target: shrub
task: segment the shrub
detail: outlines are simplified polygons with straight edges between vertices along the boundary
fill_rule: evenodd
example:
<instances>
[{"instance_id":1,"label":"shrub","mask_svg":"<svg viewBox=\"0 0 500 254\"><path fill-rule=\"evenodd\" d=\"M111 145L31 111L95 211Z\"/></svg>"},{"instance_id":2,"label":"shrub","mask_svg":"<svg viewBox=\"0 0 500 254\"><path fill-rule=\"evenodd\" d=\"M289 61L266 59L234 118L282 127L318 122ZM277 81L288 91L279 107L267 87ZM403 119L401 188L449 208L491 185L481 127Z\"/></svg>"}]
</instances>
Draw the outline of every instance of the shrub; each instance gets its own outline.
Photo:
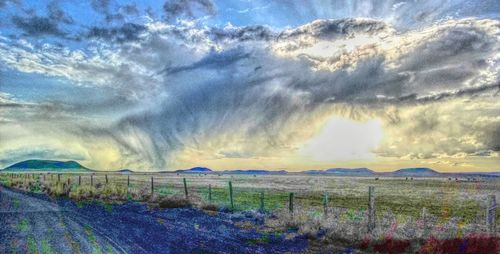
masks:
<instances>
[{"instance_id":1,"label":"shrub","mask_svg":"<svg viewBox=\"0 0 500 254\"><path fill-rule=\"evenodd\" d=\"M73 199L79 200L83 200L92 198L96 196L97 192L98 192L96 188L92 186L84 185L86 186L78 186L75 188L73 188L69 194L69 197Z\"/></svg>"},{"instance_id":2,"label":"shrub","mask_svg":"<svg viewBox=\"0 0 500 254\"><path fill-rule=\"evenodd\" d=\"M55 196L64 196L68 195L69 191L69 188L65 187L64 184L60 183L59 184L55 183L56 184L51 184L48 190L50 195Z\"/></svg>"},{"instance_id":3,"label":"shrub","mask_svg":"<svg viewBox=\"0 0 500 254\"><path fill-rule=\"evenodd\" d=\"M101 195L101 199L116 200L125 200L127 197L127 188L119 185L113 184L105 184L102 189L99 189L99 194Z\"/></svg>"},{"instance_id":4,"label":"shrub","mask_svg":"<svg viewBox=\"0 0 500 254\"><path fill-rule=\"evenodd\" d=\"M204 203L201 203L199 207L204 210L211 211L219 211L219 208L216 204L212 203L208 203L202 202Z\"/></svg>"}]
</instances>

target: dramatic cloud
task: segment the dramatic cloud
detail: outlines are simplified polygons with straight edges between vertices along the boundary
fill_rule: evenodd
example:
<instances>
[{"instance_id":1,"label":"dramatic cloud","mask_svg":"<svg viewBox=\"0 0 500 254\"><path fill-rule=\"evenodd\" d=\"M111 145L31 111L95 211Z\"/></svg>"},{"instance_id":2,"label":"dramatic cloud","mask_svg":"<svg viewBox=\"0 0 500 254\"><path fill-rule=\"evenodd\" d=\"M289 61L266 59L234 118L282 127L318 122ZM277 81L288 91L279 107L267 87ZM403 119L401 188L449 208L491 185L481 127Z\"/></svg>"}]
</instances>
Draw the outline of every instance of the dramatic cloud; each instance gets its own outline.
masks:
<instances>
[{"instance_id":1,"label":"dramatic cloud","mask_svg":"<svg viewBox=\"0 0 500 254\"><path fill-rule=\"evenodd\" d=\"M163 7L168 20L155 20L150 16L142 20L95 25L78 35L85 47L63 46L49 43L39 44L0 36L0 67L24 73L33 73L65 81L56 89L65 90L70 99L46 97L36 102L18 100L12 93L0 94L3 126L0 130L3 141L0 151L16 159L46 151L46 156L53 156L68 143L73 148L57 157L80 158L90 166L104 169L125 167L145 170L181 168L198 165L227 168L242 164L250 168L262 167L300 169L306 167L323 167L332 162L355 166L372 164L385 170L390 161L436 165L445 169L459 165L473 169L483 167L498 168L500 112L499 95L500 21L487 18L458 18L438 19L437 12L426 13L432 7L445 14L454 8L425 1L411 18L418 21L406 26L407 17L386 15L416 4L392 2L378 6L369 1L352 8L359 12L368 7L362 18L321 19L294 27L279 28L266 25L210 25L194 18L204 15L217 15L213 1L166 1ZM110 1L92 1L92 8L108 17L111 8L127 15L137 15L138 9L135 5L110 8ZM28 35L62 35L47 29L28 29L29 19L19 19L17 26ZM59 32L57 22L68 24L56 4L47 21ZM86 94L81 92L81 86L91 90Z\"/></svg>"},{"instance_id":2,"label":"dramatic cloud","mask_svg":"<svg viewBox=\"0 0 500 254\"><path fill-rule=\"evenodd\" d=\"M33 16L27 17L13 16L12 21L15 26L23 30L26 35L31 36L39 36L48 35L61 36L66 34L60 30L57 22L49 18L37 16Z\"/></svg>"},{"instance_id":3,"label":"dramatic cloud","mask_svg":"<svg viewBox=\"0 0 500 254\"><path fill-rule=\"evenodd\" d=\"M120 6L120 10L124 12L124 14L129 15L138 15L139 13L139 11L136 5L137 4L127 4L121 7Z\"/></svg>"},{"instance_id":4,"label":"dramatic cloud","mask_svg":"<svg viewBox=\"0 0 500 254\"><path fill-rule=\"evenodd\" d=\"M201 14L216 15L216 8L214 3L210 0L167 0L163 6L164 11L169 19L174 19L178 17L182 17L193 18L197 16L197 14Z\"/></svg>"},{"instance_id":5,"label":"dramatic cloud","mask_svg":"<svg viewBox=\"0 0 500 254\"><path fill-rule=\"evenodd\" d=\"M120 43L126 42L135 41L139 40L140 34L146 30L145 26L132 23L126 23L119 27L108 28L96 27L92 27L89 31L87 35L88 38L95 38L107 40Z\"/></svg>"},{"instance_id":6,"label":"dramatic cloud","mask_svg":"<svg viewBox=\"0 0 500 254\"><path fill-rule=\"evenodd\" d=\"M379 148L380 155L394 157L406 157L412 159L419 159L476 156L498 156L500 137L498 126L500 125L500 104L497 96L478 96L478 101L472 104L470 99L456 99L444 102L435 102L411 107L407 106L397 109L393 107L394 121L388 123L385 129L390 135L385 140L385 144Z\"/></svg>"},{"instance_id":7,"label":"dramatic cloud","mask_svg":"<svg viewBox=\"0 0 500 254\"><path fill-rule=\"evenodd\" d=\"M55 160L83 160L88 159L78 154L73 154L68 152L64 152L64 150L49 150L37 148L33 149L23 148L22 149L2 151L2 159L0 159L0 164L5 165L10 165L16 163L25 159L26 158L41 159L48 158L52 158Z\"/></svg>"},{"instance_id":8,"label":"dramatic cloud","mask_svg":"<svg viewBox=\"0 0 500 254\"><path fill-rule=\"evenodd\" d=\"M304 114L314 112L339 103L390 103L389 98L398 98L397 102L413 103L431 96L440 97L453 95L452 91L471 86L498 89L487 82L495 72L484 72L489 69L486 63L480 71L456 60L466 58L472 61L483 61L493 56L497 49L491 42L497 32L494 22L479 32L468 32L465 39L458 22L453 27L446 23L440 29L432 28L428 31L434 39L424 46L436 51L427 53L417 40L398 56L391 56L398 65L388 61L389 57L379 53L373 56L356 60L352 70L336 69L330 71L314 70L315 63L300 55L292 59L280 57L258 44L250 46L236 46L220 52L210 51L200 60L188 65L165 69L165 97L153 111L147 111L124 118L116 127L116 141L144 160L154 161L154 167L164 167L178 150L203 150L207 143L216 143L215 147L206 147L205 150L214 150L214 158L219 154L243 154L247 156L265 156L285 150L295 149L304 139L313 135L313 131L297 135L296 122L325 121L331 113L323 112L322 117ZM433 62L439 60L443 72L448 68L446 63L456 63L449 69L450 75L445 75L438 80L419 80L420 75L430 75L430 70L436 68ZM205 76L202 80L192 78L194 73ZM445 40L448 46L445 51L440 46ZM312 33L318 38L324 38L322 34ZM475 80L473 84L469 84L471 78ZM440 60L434 57L440 53ZM464 72L464 66L471 71ZM407 76L410 71L414 78ZM242 144L235 140L245 140ZM463 66L455 66L457 62Z\"/></svg>"},{"instance_id":9,"label":"dramatic cloud","mask_svg":"<svg viewBox=\"0 0 500 254\"><path fill-rule=\"evenodd\" d=\"M53 20L60 22L67 23L65 24L70 24L74 23L74 20L63 11L59 6L59 2L56 0L54 0L47 5L47 9L49 16L50 19Z\"/></svg>"},{"instance_id":10,"label":"dramatic cloud","mask_svg":"<svg viewBox=\"0 0 500 254\"><path fill-rule=\"evenodd\" d=\"M99 13L106 14L104 15L108 14L109 8L110 0L91 0L91 6L93 10Z\"/></svg>"}]
</instances>

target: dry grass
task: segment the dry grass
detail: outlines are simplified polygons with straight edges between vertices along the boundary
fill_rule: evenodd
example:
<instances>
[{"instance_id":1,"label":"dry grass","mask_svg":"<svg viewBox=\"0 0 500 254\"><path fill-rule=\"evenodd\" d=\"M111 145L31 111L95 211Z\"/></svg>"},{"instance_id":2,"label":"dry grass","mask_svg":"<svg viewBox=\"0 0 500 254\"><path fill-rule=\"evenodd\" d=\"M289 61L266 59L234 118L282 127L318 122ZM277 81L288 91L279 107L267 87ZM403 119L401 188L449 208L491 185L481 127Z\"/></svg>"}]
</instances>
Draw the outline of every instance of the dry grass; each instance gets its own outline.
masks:
<instances>
[{"instance_id":1,"label":"dry grass","mask_svg":"<svg viewBox=\"0 0 500 254\"><path fill-rule=\"evenodd\" d=\"M105 184L102 175L94 176L94 187L89 186L89 176L85 177L81 186L74 184L68 186L63 183L55 184L55 179L43 181L32 179L18 179L0 178L2 184L27 191L43 192L56 196L66 195L76 200L100 200L108 202L132 200L151 203L163 208L196 207L211 212L219 211L228 205L227 181L233 181L236 210L252 210L258 215L260 191L265 191L265 206L268 212L262 225L240 225L246 228L255 228L260 231L269 233L280 232L292 238L298 235L304 235L311 240L311 246L317 246L322 250L338 250L342 247L360 246L367 241L402 240L411 239L409 251L414 251L426 239L432 236L438 239L449 239L476 234L486 234L484 214L487 196L492 194L500 197L500 181L492 179L474 183L450 181L446 179L417 179L413 181L397 178L378 179L319 176L267 176L189 175L161 174L155 175L155 193L151 194L150 175L133 175L131 177L131 188L127 190L126 176L120 175L109 176L110 183ZM375 186L375 199L377 215L376 227L372 232L368 232L367 223L367 186ZM290 190L295 193L295 210L292 216L287 209L287 194ZM322 199L325 192L329 192L329 205L325 216ZM184 177L188 178L189 199L185 199L182 181ZM212 186L212 202L208 202L208 184ZM428 209L425 218L421 213L424 206ZM77 178L73 175L70 182L75 183Z\"/></svg>"}]
</instances>

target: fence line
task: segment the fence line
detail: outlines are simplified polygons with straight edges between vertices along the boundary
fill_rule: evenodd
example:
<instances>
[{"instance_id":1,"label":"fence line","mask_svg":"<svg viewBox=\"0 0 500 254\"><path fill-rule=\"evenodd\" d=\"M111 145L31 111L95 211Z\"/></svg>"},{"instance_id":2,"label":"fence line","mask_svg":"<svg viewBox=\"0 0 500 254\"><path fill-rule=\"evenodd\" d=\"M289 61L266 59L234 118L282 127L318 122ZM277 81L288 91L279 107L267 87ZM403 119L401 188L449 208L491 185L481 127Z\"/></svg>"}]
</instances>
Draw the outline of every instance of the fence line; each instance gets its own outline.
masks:
<instances>
[{"instance_id":1,"label":"fence line","mask_svg":"<svg viewBox=\"0 0 500 254\"><path fill-rule=\"evenodd\" d=\"M496 219L496 212L497 206L496 199L495 195L490 195L488 198L488 205L486 213L486 225L487 223L489 233L493 235L496 235L497 228Z\"/></svg>"},{"instance_id":2,"label":"fence line","mask_svg":"<svg viewBox=\"0 0 500 254\"><path fill-rule=\"evenodd\" d=\"M496 210L498 208L495 195L489 195L486 210L486 219L485 223L489 232L494 235L497 233ZM373 232L376 226L376 213L375 190L375 186L368 186L368 193L367 211L368 219L368 232ZM45 183L47 173L40 173L36 175L31 173L13 173L7 174L2 172L0 175L4 175L11 179L23 179L24 183L28 179L39 182L42 178ZM71 176L78 176L78 186L82 185L82 174L64 174L68 176L66 183L61 180L61 173L56 173L57 177L57 184L61 184L71 186ZM228 181L228 186L229 202L231 210L235 210L235 204L234 199L235 195L233 187L232 181ZM288 192L288 207L289 213L293 216L295 212L294 202L295 202L295 192ZM328 215L329 201L329 193L324 191L322 204L323 206L323 214L326 218ZM259 211L264 212L265 210L265 194L263 190L257 193L259 194ZM428 211L424 206L422 209L421 218L423 223L425 233L427 229ZM185 198L189 199L187 180L184 176L182 180ZM212 184L208 184L208 199L211 204L213 201L213 191ZM150 180L151 195L155 193L155 177L151 175ZM131 175L127 175L126 183L127 185L127 195L131 187ZM87 174L83 176L89 176L90 180L90 186L94 186L94 180L95 173ZM104 174L104 179L106 184L110 184L110 179L108 178L108 174ZM49 173L51 182L54 174ZM136 180L140 183L144 181ZM161 184L159 181L157 185Z\"/></svg>"},{"instance_id":3,"label":"fence line","mask_svg":"<svg viewBox=\"0 0 500 254\"><path fill-rule=\"evenodd\" d=\"M369 186L368 197L368 232L372 232L375 227L376 224L375 219L375 201L374 192L375 190L373 186Z\"/></svg>"}]
</instances>

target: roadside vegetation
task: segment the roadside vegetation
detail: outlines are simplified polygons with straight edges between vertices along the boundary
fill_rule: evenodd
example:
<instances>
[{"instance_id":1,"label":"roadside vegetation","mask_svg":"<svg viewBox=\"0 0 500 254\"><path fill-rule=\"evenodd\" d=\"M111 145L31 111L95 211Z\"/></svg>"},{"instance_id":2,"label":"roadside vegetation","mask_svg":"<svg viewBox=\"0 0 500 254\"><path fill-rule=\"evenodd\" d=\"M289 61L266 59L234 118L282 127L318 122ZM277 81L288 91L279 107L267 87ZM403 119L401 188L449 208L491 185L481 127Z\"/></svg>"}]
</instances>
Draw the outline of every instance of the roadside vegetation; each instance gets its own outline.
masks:
<instances>
[{"instance_id":1,"label":"roadside vegetation","mask_svg":"<svg viewBox=\"0 0 500 254\"><path fill-rule=\"evenodd\" d=\"M174 182L155 182L153 191L148 176L131 182L129 186L122 176L121 180L103 181L102 177L90 186L88 178L79 184L75 176L58 179L55 175L42 177L37 174L28 178L12 177L8 175L0 175L0 183L5 186L29 192L42 193L57 197L67 197L79 202L101 202L107 210L112 210L112 204L132 201L145 203L152 207L167 208L177 208L194 207L204 210L208 213L226 211L249 213L257 219L238 224L238 226L259 231L269 235L280 235L288 238L305 237L310 240L311 252L325 250L338 251L350 247L370 253L374 252L387 253L388 249L401 250L391 253L431 253L425 250L440 248L444 243L454 247L453 239L465 239L476 246L471 245L466 248L475 248L500 246L499 238L489 235L485 220L486 195L500 195L500 180L485 182L480 185L442 180L417 180L411 182L401 179L387 181L370 179L334 179L329 182L319 182L315 178L304 179L311 188L295 191L293 212L289 208L289 196L290 190L281 186L302 186L297 178L290 179L288 185L280 178L267 184L276 188L262 188L264 176L254 177L229 178L235 185L232 206L229 191L224 182L210 186L204 181L202 186L194 180L188 181L185 190L180 177ZM376 214L376 226L372 231L368 231L367 186L375 186ZM269 238L264 238L251 244L267 244ZM496 213L497 225L500 225L500 213ZM264 196L264 208L261 202ZM247 184L253 180L255 184ZM96 254L102 250L96 249Z\"/></svg>"}]
</instances>

